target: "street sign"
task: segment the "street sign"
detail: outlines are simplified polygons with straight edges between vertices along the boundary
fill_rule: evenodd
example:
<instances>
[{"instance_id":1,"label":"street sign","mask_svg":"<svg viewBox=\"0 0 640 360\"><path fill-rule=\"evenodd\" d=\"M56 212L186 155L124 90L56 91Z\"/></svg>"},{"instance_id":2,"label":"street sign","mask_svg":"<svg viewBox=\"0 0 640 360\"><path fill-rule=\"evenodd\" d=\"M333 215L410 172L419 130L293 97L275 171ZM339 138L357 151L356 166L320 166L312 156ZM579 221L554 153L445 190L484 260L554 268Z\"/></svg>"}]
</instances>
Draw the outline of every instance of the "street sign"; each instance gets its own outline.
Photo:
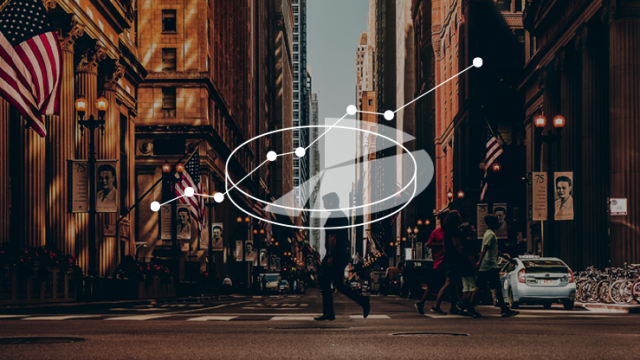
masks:
<instances>
[{"instance_id":1,"label":"street sign","mask_svg":"<svg viewBox=\"0 0 640 360\"><path fill-rule=\"evenodd\" d=\"M610 199L610 215L613 216L624 216L628 215L627 210L627 199L625 198L619 198L613 199L614 198Z\"/></svg>"},{"instance_id":2,"label":"street sign","mask_svg":"<svg viewBox=\"0 0 640 360\"><path fill-rule=\"evenodd\" d=\"M535 221L546 221L548 216L548 209L547 205L548 193L548 178L546 172L533 172L528 174L529 178L528 180L529 184L529 219Z\"/></svg>"},{"instance_id":3,"label":"street sign","mask_svg":"<svg viewBox=\"0 0 640 360\"><path fill-rule=\"evenodd\" d=\"M104 231L103 233L105 237L116 237L116 225L104 225Z\"/></svg>"}]
</instances>

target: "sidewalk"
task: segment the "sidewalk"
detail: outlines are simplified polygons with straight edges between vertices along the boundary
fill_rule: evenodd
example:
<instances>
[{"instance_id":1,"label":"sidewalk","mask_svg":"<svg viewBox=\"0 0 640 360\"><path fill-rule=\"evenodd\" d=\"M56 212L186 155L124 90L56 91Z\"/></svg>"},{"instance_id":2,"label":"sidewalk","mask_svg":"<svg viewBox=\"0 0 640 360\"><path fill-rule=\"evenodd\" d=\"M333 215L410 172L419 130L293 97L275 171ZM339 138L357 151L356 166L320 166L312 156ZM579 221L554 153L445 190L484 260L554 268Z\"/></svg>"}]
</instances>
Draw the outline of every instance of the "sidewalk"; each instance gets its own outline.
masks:
<instances>
[{"instance_id":1,"label":"sidewalk","mask_svg":"<svg viewBox=\"0 0 640 360\"><path fill-rule=\"evenodd\" d=\"M251 297L247 295L221 295L219 296L211 296L153 299L93 302L77 302L65 303L33 304L0 306L0 315L27 314L75 313L82 313L106 310L115 307L147 305L163 304L168 303L181 302L186 303L191 302L214 301L229 301Z\"/></svg>"},{"instance_id":2,"label":"sidewalk","mask_svg":"<svg viewBox=\"0 0 640 360\"><path fill-rule=\"evenodd\" d=\"M588 310L593 311L609 312L622 313L640 313L640 305L636 304L637 305L625 305L615 304L593 303L582 303L576 302L574 305L583 307Z\"/></svg>"}]
</instances>

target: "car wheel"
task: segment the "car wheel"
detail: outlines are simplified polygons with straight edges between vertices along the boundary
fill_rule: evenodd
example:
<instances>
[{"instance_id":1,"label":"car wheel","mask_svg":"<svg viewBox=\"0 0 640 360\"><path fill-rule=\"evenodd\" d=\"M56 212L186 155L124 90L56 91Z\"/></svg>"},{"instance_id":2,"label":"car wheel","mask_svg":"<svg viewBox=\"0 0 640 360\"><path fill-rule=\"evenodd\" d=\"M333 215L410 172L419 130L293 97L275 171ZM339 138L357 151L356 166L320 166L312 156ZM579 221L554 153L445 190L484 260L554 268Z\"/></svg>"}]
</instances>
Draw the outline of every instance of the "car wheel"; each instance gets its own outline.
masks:
<instances>
[{"instance_id":1,"label":"car wheel","mask_svg":"<svg viewBox=\"0 0 640 360\"><path fill-rule=\"evenodd\" d=\"M520 304L519 302L514 301L514 300L511 288L510 290L509 288L509 304L511 309L518 309Z\"/></svg>"},{"instance_id":2,"label":"car wheel","mask_svg":"<svg viewBox=\"0 0 640 360\"><path fill-rule=\"evenodd\" d=\"M548 302L546 303L543 304L543 305L545 309L550 309L552 307L552 303Z\"/></svg>"},{"instance_id":3,"label":"car wheel","mask_svg":"<svg viewBox=\"0 0 640 360\"><path fill-rule=\"evenodd\" d=\"M573 310L574 306L574 301L569 300L565 300L564 302L563 300L563 305L565 310Z\"/></svg>"}]
</instances>

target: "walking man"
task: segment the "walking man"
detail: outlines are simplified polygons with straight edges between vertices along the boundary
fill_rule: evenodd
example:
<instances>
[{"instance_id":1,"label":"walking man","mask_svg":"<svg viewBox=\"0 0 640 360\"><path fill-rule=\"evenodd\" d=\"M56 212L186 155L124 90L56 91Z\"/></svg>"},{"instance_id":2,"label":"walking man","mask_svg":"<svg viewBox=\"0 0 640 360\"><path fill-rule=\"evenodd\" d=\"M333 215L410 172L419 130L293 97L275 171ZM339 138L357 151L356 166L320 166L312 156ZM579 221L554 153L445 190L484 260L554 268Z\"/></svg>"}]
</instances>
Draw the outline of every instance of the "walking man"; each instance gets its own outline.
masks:
<instances>
[{"instance_id":1,"label":"walking man","mask_svg":"<svg viewBox=\"0 0 640 360\"><path fill-rule=\"evenodd\" d=\"M363 310L363 315L366 319L370 311L370 301L369 297L358 294L348 286L344 284L344 271L350 259L350 244L348 240L348 228L334 229L338 227L348 226L349 224L347 217L339 208L339 196L335 193L329 193L323 197L324 207L331 212L329 217L325 223L325 247L326 253L321 265L321 271L320 284L323 300L323 315L314 319L319 321L326 320L335 320L333 304L333 296L331 286L332 281L335 289L336 289L361 306Z\"/></svg>"},{"instance_id":2,"label":"walking man","mask_svg":"<svg viewBox=\"0 0 640 360\"><path fill-rule=\"evenodd\" d=\"M445 222L444 229L444 260L446 272L446 279L445 284L440 290L435 305L431 308L431 312L442 315L447 314L439 308L447 292L451 303L450 314L459 314L460 310L457 305L461 298L460 292L461 286L461 269L464 264L465 259L461 243L463 237L458 227L462 224L460 213L454 210L449 213Z\"/></svg>"},{"instance_id":3,"label":"walking man","mask_svg":"<svg viewBox=\"0 0 640 360\"><path fill-rule=\"evenodd\" d=\"M485 284L488 284L489 288L495 290L496 295L501 311L502 317L518 316L519 312L510 310L505 303L503 298L499 276L499 270L497 266L498 256L508 260L512 260L509 256L504 254L499 251L497 238L495 232L499 225L498 219L494 214L489 214L483 218L488 228L483 237L482 249L479 260L476 265L479 269L478 274L477 287L482 289Z\"/></svg>"}]
</instances>

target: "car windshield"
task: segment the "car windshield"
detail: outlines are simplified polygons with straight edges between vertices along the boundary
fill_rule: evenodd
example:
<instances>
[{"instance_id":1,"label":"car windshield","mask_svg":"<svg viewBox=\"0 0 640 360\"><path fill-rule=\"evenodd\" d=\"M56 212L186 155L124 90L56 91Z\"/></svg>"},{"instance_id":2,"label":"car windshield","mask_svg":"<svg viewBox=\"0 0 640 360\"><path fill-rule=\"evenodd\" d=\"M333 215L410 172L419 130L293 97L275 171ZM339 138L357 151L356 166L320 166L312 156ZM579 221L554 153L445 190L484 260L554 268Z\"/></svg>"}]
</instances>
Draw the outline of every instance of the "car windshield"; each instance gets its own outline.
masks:
<instances>
[{"instance_id":1,"label":"car windshield","mask_svg":"<svg viewBox=\"0 0 640 360\"><path fill-rule=\"evenodd\" d=\"M282 282L281 280L281 285L286 285L289 283L285 280L283 280Z\"/></svg>"},{"instance_id":2,"label":"car windshield","mask_svg":"<svg viewBox=\"0 0 640 360\"><path fill-rule=\"evenodd\" d=\"M266 281L271 282L277 282L278 280L278 276L276 275L266 275Z\"/></svg>"},{"instance_id":3,"label":"car windshield","mask_svg":"<svg viewBox=\"0 0 640 360\"><path fill-rule=\"evenodd\" d=\"M522 261L526 269L526 272L531 273L553 272L568 273L568 267L560 261L556 260L530 260L526 261Z\"/></svg>"}]
</instances>

